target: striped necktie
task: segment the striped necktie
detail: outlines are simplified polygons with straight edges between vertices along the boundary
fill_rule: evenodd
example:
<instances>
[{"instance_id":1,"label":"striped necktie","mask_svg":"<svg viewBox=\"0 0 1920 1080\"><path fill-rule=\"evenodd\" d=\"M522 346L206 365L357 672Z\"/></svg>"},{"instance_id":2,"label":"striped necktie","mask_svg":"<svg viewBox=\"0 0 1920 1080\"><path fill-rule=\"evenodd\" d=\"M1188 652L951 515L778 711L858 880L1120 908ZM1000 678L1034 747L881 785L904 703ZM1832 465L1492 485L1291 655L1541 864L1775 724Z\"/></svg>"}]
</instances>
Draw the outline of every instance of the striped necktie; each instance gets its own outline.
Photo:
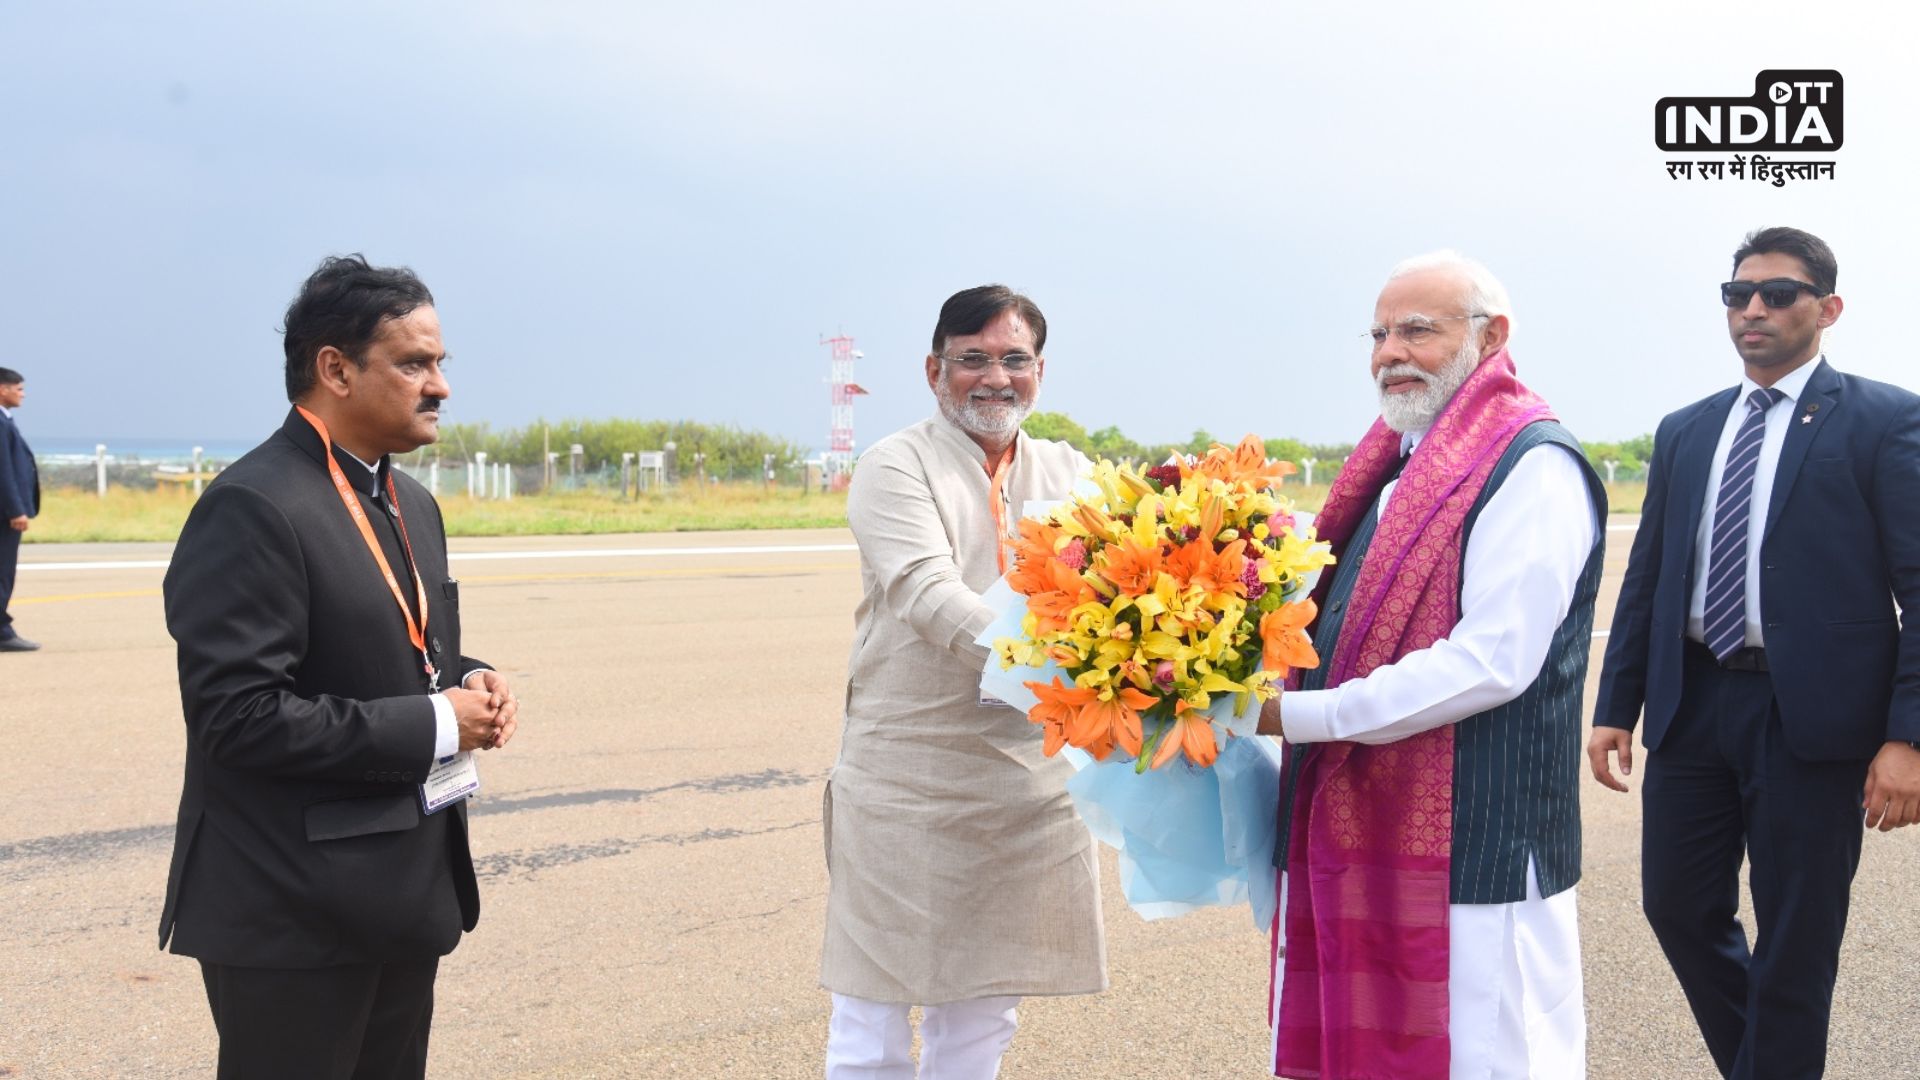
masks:
<instances>
[{"instance_id":1,"label":"striped necktie","mask_svg":"<svg viewBox=\"0 0 1920 1080\"><path fill-rule=\"evenodd\" d=\"M1764 434L1767 409L1786 396L1780 390L1768 388L1755 390L1747 397L1747 412L1728 452L1716 502L1714 527L1711 536L1704 627L1705 644L1716 657L1723 660L1744 647L1747 621L1746 601L1747 540L1750 528L1752 487Z\"/></svg>"}]
</instances>

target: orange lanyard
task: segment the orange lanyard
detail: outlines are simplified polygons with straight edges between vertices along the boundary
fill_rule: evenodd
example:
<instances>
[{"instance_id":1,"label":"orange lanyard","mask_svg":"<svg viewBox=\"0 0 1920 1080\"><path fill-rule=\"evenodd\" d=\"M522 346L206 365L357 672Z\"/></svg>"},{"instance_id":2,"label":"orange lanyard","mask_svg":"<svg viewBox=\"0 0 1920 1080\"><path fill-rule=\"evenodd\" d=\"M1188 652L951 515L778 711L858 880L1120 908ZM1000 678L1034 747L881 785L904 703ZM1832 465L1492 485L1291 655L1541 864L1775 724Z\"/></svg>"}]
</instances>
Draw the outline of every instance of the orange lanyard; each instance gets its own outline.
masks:
<instances>
[{"instance_id":1,"label":"orange lanyard","mask_svg":"<svg viewBox=\"0 0 1920 1080\"><path fill-rule=\"evenodd\" d=\"M438 689L438 673L431 661L426 645L426 629L429 613L426 592L418 573L404 521L400 514L396 490L390 475L387 480L387 489L396 520L400 525L402 543L413 572L413 580L420 617L418 623L406 604L397 579L375 535L357 496L333 455L330 435L324 422L303 407L295 406L323 441L326 462L337 494L354 522L374 559L405 621L410 641L420 653L431 692Z\"/></svg>"},{"instance_id":2,"label":"orange lanyard","mask_svg":"<svg viewBox=\"0 0 1920 1080\"><path fill-rule=\"evenodd\" d=\"M1006 479L1011 470L1014 449L1010 445L1007 453L990 473L990 506L996 529L996 554L999 569L1003 575L1007 570L1007 550L1009 535L1005 502L1005 487Z\"/></svg>"}]
</instances>

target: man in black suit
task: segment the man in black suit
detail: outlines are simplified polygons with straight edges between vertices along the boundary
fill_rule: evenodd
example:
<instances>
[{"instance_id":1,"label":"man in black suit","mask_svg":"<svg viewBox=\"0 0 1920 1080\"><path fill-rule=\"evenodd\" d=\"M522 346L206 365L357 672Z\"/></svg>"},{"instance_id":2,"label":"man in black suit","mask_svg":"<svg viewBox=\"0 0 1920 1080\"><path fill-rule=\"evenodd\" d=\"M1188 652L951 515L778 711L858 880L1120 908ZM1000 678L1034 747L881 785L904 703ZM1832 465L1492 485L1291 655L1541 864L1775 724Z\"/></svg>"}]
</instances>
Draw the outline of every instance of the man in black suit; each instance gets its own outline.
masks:
<instances>
[{"instance_id":1,"label":"man in black suit","mask_svg":"<svg viewBox=\"0 0 1920 1080\"><path fill-rule=\"evenodd\" d=\"M1864 824L1885 832L1920 819L1920 624L1895 612L1920 609L1920 397L1890 385L1840 373L1821 356L1820 337L1842 314L1834 255L1821 239L1793 228L1769 228L1750 234L1735 254L1733 280L1721 286L1731 338L1746 367L1741 384L1671 414L1658 427L1645 502L1608 642L1588 754L1598 781L1625 792L1611 765L1631 773L1631 733L1644 708L1643 742L1648 752L1643 835L1643 908L1691 1006L1714 1062L1728 1078L1812 1078L1823 1073L1832 994ZM1737 916L1739 866L1745 854L1759 935L1752 951Z\"/></svg>"},{"instance_id":2,"label":"man in black suit","mask_svg":"<svg viewBox=\"0 0 1920 1080\"><path fill-rule=\"evenodd\" d=\"M13 369L0 367L0 516L6 519L7 527L0 530L0 652L36 651L40 645L21 636L14 630L8 609L13 589L22 535L40 508L40 492L36 463L30 448L16 426L12 413L24 401L24 377Z\"/></svg>"},{"instance_id":3,"label":"man in black suit","mask_svg":"<svg viewBox=\"0 0 1920 1080\"><path fill-rule=\"evenodd\" d=\"M163 585L168 627L176 642L187 734L185 780L160 931L161 946L199 959L220 1043L219 1077L345 1079L423 1077L437 962L476 924L479 906L464 805L470 750L503 747L516 727L517 700L501 675L460 654L458 587L449 575L440 508L421 486L392 467L389 456L436 441L439 404L449 395L437 317L429 291L409 270L376 268L355 256L323 261L287 311L284 348L290 412L280 430L221 474L193 508Z\"/></svg>"}]
</instances>

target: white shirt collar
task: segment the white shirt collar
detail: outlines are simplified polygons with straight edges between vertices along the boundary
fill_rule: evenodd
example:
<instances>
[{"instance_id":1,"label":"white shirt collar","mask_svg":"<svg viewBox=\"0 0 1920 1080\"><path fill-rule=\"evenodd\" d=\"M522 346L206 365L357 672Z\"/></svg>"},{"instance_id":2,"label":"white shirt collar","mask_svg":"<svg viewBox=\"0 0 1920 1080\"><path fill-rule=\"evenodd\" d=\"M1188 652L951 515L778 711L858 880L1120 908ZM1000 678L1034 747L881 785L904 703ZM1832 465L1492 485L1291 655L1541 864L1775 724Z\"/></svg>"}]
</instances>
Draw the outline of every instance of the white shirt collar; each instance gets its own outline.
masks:
<instances>
[{"instance_id":1,"label":"white shirt collar","mask_svg":"<svg viewBox=\"0 0 1920 1080\"><path fill-rule=\"evenodd\" d=\"M1410 455L1431 428L1431 427L1402 433L1400 451L1402 458Z\"/></svg>"},{"instance_id":2,"label":"white shirt collar","mask_svg":"<svg viewBox=\"0 0 1920 1080\"><path fill-rule=\"evenodd\" d=\"M1803 395L1807 384L1818 365L1825 360L1824 352L1782 378L1773 385L1773 389L1781 391L1788 402L1797 404L1799 397ZM1740 385L1740 398L1743 402L1755 390L1760 389L1759 384L1749 376L1743 375Z\"/></svg>"},{"instance_id":3,"label":"white shirt collar","mask_svg":"<svg viewBox=\"0 0 1920 1080\"><path fill-rule=\"evenodd\" d=\"M369 464L345 448L336 444L336 449L357 464L367 469L369 474L369 487L361 490L377 501L381 498L381 486L379 480L380 473L378 464Z\"/></svg>"},{"instance_id":4,"label":"white shirt collar","mask_svg":"<svg viewBox=\"0 0 1920 1080\"><path fill-rule=\"evenodd\" d=\"M378 464L370 464L361 459L343 446L336 446L340 451L351 459L365 468L371 473L378 474Z\"/></svg>"},{"instance_id":5,"label":"white shirt collar","mask_svg":"<svg viewBox=\"0 0 1920 1080\"><path fill-rule=\"evenodd\" d=\"M0 415L3 415L10 420L13 417L14 413L13 409L5 406L0 406Z\"/></svg>"}]
</instances>

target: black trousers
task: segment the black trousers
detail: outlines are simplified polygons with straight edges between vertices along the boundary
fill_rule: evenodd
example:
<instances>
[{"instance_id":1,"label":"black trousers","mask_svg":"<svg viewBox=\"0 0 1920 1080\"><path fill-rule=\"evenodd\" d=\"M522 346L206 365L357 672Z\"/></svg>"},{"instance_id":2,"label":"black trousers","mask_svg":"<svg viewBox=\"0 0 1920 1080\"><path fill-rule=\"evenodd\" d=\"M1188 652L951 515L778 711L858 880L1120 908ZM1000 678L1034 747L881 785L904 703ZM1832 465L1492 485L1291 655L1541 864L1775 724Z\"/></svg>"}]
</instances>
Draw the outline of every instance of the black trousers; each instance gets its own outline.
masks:
<instances>
[{"instance_id":1,"label":"black trousers","mask_svg":"<svg viewBox=\"0 0 1920 1080\"><path fill-rule=\"evenodd\" d=\"M203 979L220 1039L217 1080L419 1080L425 1076L437 957L380 964L307 969L245 968L202 962Z\"/></svg>"},{"instance_id":2,"label":"black trousers","mask_svg":"<svg viewBox=\"0 0 1920 1080\"><path fill-rule=\"evenodd\" d=\"M1649 755L1643 797L1643 900L1645 912L1685 995L1720 1074L1740 1080L1816 1080L1824 1069L1831 1003L1853 879L1863 845L1862 798L1867 761L1806 762L1787 749L1768 673L1723 670L1702 646L1688 644L1680 710L1660 748ZM1738 919L1738 873L1745 854L1758 936L1753 950Z\"/></svg>"},{"instance_id":3,"label":"black trousers","mask_svg":"<svg viewBox=\"0 0 1920 1080\"><path fill-rule=\"evenodd\" d=\"M8 611L16 577L18 557L23 535L12 528L4 521L0 521L0 639L13 636L11 628L12 618Z\"/></svg>"}]
</instances>

